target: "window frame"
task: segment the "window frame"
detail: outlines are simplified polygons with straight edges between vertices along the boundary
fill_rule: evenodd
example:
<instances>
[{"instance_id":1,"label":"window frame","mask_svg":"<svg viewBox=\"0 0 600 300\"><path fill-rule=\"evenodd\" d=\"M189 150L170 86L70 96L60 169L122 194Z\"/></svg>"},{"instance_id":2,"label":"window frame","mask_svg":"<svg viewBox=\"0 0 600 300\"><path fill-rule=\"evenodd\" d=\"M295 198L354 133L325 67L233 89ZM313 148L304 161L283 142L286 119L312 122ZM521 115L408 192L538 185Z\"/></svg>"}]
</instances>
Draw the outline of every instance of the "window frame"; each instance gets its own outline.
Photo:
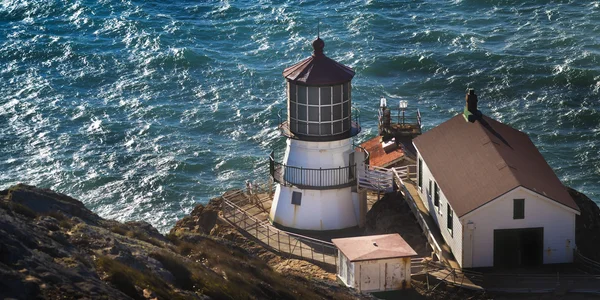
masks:
<instances>
[{"instance_id":1,"label":"window frame","mask_svg":"<svg viewBox=\"0 0 600 300\"><path fill-rule=\"evenodd\" d=\"M292 191L291 203L292 205L296 205L301 206L302 198L302 192Z\"/></svg>"},{"instance_id":2,"label":"window frame","mask_svg":"<svg viewBox=\"0 0 600 300\"><path fill-rule=\"evenodd\" d=\"M423 162L422 158L419 157L418 162L418 186L419 190L422 190L423 186L423 169L422 171L423 166Z\"/></svg>"},{"instance_id":3,"label":"window frame","mask_svg":"<svg viewBox=\"0 0 600 300\"><path fill-rule=\"evenodd\" d=\"M521 199L513 199L513 218L514 220L523 219L525 218L525 199L523 198L519 198Z\"/></svg>"},{"instance_id":4,"label":"window frame","mask_svg":"<svg viewBox=\"0 0 600 300\"><path fill-rule=\"evenodd\" d=\"M434 206L439 207L440 207L440 200L439 185L438 187L437 182L434 181L434 189L433 193L434 201Z\"/></svg>"},{"instance_id":5,"label":"window frame","mask_svg":"<svg viewBox=\"0 0 600 300\"><path fill-rule=\"evenodd\" d=\"M453 212L448 202L447 204L447 228L449 232L451 237L453 237Z\"/></svg>"}]
</instances>

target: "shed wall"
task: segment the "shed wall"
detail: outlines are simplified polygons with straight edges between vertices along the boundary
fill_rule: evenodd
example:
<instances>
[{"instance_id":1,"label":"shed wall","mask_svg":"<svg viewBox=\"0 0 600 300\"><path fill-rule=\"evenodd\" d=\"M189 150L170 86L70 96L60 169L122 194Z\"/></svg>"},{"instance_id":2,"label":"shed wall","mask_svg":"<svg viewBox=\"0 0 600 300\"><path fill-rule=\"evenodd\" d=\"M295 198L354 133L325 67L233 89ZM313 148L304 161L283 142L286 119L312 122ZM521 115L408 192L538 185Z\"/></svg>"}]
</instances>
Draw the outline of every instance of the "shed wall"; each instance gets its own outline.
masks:
<instances>
[{"instance_id":1,"label":"shed wall","mask_svg":"<svg viewBox=\"0 0 600 300\"><path fill-rule=\"evenodd\" d=\"M400 258L364 261L355 262L355 287L362 292L371 292L397 290L410 287L411 274L410 271L410 257Z\"/></svg>"}]
</instances>

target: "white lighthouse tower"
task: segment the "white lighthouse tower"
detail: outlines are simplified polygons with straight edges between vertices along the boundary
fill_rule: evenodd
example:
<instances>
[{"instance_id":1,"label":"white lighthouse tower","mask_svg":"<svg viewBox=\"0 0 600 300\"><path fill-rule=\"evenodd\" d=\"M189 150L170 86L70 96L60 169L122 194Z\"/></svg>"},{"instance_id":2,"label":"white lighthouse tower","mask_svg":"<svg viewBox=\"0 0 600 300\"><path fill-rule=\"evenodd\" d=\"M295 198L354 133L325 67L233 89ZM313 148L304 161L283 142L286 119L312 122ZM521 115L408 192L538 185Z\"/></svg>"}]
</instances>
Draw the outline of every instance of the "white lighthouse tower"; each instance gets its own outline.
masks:
<instances>
[{"instance_id":1,"label":"white lighthouse tower","mask_svg":"<svg viewBox=\"0 0 600 300\"><path fill-rule=\"evenodd\" d=\"M278 161L271 153L270 162L270 172L277 184L270 213L270 221L275 225L286 229L318 231L338 230L357 226L362 222L366 208L366 201L360 201L357 191L357 172L364 168L364 153L354 151L352 137L358 134L361 130L357 120L352 118L351 93L351 80L355 74L353 70L325 56L323 52L324 41L318 38L312 44L314 51L312 56L284 70L283 74L287 82L287 119L279 127L286 140L287 145L283 161Z\"/></svg>"}]
</instances>

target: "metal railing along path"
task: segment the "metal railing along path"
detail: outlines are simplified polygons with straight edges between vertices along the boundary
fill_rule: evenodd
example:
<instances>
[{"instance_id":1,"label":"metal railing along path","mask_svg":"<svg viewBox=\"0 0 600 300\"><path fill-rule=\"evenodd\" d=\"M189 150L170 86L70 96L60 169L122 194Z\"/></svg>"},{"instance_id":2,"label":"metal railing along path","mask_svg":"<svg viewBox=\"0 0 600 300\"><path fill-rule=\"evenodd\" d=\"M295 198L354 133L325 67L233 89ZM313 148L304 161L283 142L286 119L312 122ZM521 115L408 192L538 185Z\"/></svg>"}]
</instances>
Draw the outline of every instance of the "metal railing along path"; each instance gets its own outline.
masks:
<instances>
[{"instance_id":1,"label":"metal railing along path","mask_svg":"<svg viewBox=\"0 0 600 300\"><path fill-rule=\"evenodd\" d=\"M337 248L331 243L316 239L280 230L274 227L267 221L262 221L250 215L243 209L231 201L227 195L223 195L222 208L223 217L232 224L257 239L265 245L278 252L285 255L302 259L315 263L327 265L333 267L337 267Z\"/></svg>"}]
</instances>

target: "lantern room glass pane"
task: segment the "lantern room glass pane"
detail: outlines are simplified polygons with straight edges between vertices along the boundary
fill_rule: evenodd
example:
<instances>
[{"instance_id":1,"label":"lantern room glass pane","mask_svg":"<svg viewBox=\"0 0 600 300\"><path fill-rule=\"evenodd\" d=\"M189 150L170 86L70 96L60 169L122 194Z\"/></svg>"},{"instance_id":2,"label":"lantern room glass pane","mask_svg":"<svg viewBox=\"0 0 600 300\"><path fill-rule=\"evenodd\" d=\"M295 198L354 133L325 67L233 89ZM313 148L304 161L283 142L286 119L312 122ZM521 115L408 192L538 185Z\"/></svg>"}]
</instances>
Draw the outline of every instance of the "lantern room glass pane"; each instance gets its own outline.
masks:
<instances>
[{"instance_id":1,"label":"lantern room glass pane","mask_svg":"<svg viewBox=\"0 0 600 300\"><path fill-rule=\"evenodd\" d=\"M317 87L309 87L308 90L308 103L311 105L319 105L319 88Z\"/></svg>"},{"instance_id":2,"label":"lantern room glass pane","mask_svg":"<svg viewBox=\"0 0 600 300\"><path fill-rule=\"evenodd\" d=\"M330 135L331 133L331 123L324 123L320 125L321 129L321 135Z\"/></svg>"},{"instance_id":3,"label":"lantern room glass pane","mask_svg":"<svg viewBox=\"0 0 600 300\"><path fill-rule=\"evenodd\" d=\"M351 99L351 84L350 82L343 84L344 97L342 97L346 100Z\"/></svg>"},{"instance_id":4,"label":"lantern room glass pane","mask_svg":"<svg viewBox=\"0 0 600 300\"><path fill-rule=\"evenodd\" d=\"M299 103L306 104L307 94L307 87L302 86L298 86L298 97L297 102Z\"/></svg>"},{"instance_id":5,"label":"lantern room glass pane","mask_svg":"<svg viewBox=\"0 0 600 300\"><path fill-rule=\"evenodd\" d=\"M343 114L344 118L349 116L350 114L350 107L349 103L351 102L348 101L343 103Z\"/></svg>"},{"instance_id":6,"label":"lantern room glass pane","mask_svg":"<svg viewBox=\"0 0 600 300\"><path fill-rule=\"evenodd\" d=\"M297 131L297 121L295 120L290 120L290 125L289 123L290 131L294 132Z\"/></svg>"},{"instance_id":7,"label":"lantern room glass pane","mask_svg":"<svg viewBox=\"0 0 600 300\"><path fill-rule=\"evenodd\" d=\"M342 105L340 104L338 105L334 105L333 108L333 120L338 120L342 118Z\"/></svg>"},{"instance_id":8,"label":"lantern room glass pane","mask_svg":"<svg viewBox=\"0 0 600 300\"><path fill-rule=\"evenodd\" d=\"M296 118L296 114L297 106L295 103L290 103L289 108L289 115L290 117L295 119Z\"/></svg>"},{"instance_id":9,"label":"lantern room glass pane","mask_svg":"<svg viewBox=\"0 0 600 300\"><path fill-rule=\"evenodd\" d=\"M291 102L296 102L296 88L297 86L295 84L289 83L289 98Z\"/></svg>"},{"instance_id":10,"label":"lantern room glass pane","mask_svg":"<svg viewBox=\"0 0 600 300\"><path fill-rule=\"evenodd\" d=\"M334 122L333 125L333 134L338 134L343 132L342 129L342 121L337 121L339 122Z\"/></svg>"},{"instance_id":11,"label":"lantern room glass pane","mask_svg":"<svg viewBox=\"0 0 600 300\"><path fill-rule=\"evenodd\" d=\"M307 134L307 123L303 122L298 122L298 125L297 132L301 134Z\"/></svg>"},{"instance_id":12,"label":"lantern room glass pane","mask_svg":"<svg viewBox=\"0 0 600 300\"><path fill-rule=\"evenodd\" d=\"M317 123L310 123L308 124L309 128L309 134L312 135L319 135L319 124Z\"/></svg>"},{"instance_id":13,"label":"lantern room glass pane","mask_svg":"<svg viewBox=\"0 0 600 300\"><path fill-rule=\"evenodd\" d=\"M309 121L319 121L319 107L313 106L309 106L308 109L309 109L308 113Z\"/></svg>"},{"instance_id":14,"label":"lantern room glass pane","mask_svg":"<svg viewBox=\"0 0 600 300\"><path fill-rule=\"evenodd\" d=\"M297 114L298 116L298 120L307 120L307 106L302 105L298 105L298 110Z\"/></svg>"},{"instance_id":15,"label":"lantern room glass pane","mask_svg":"<svg viewBox=\"0 0 600 300\"><path fill-rule=\"evenodd\" d=\"M337 86L333 86L333 103L341 103L342 101L342 94L341 96L342 86L340 85L335 85Z\"/></svg>"},{"instance_id":16,"label":"lantern room glass pane","mask_svg":"<svg viewBox=\"0 0 600 300\"><path fill-rule=\"evenodd\" d=\"M344 83L343 86L343 99L345 100L349 99L349 83Z\"/></svg>"},{"instance_id":17,"label":"lantern room glass pane","mask_svg":"<svg viewBox=\"0 0 600 300\"><path fill-rule=\"evenodd\" d=\"M325 107L321 107L321 121L331 121L331 106L323 106Z\"/></svg>"},{"instance_id":18,"label":"lantern room glass pane","mask_svg":"<svg viewBox=\"0 0 600 300\"><path fill-rule=\"evenodd\" d=\"M331 87L321 87L320 89L321 105L327 105L331 104Z\"/></svg>"}]
</instances>

